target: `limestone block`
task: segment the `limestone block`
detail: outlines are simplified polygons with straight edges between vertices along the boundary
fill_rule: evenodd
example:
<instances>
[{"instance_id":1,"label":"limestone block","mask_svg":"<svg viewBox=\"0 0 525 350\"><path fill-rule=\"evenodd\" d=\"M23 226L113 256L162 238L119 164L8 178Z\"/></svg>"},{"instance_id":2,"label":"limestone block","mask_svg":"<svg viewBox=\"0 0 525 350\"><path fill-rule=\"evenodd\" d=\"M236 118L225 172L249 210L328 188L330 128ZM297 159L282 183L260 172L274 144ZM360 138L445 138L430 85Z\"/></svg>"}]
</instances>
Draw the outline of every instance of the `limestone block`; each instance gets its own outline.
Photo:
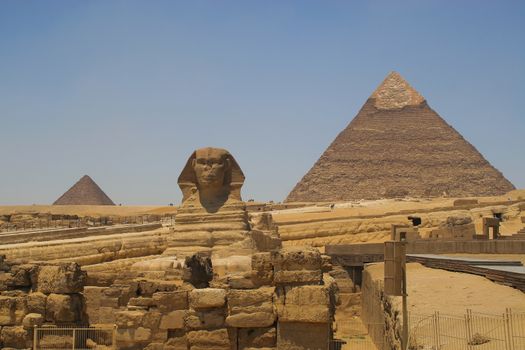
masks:
<instances>
[{"instance_id":1,"label":"limestone block","mask_svg":"<svg viewBox=\"0 0 525 350\"><path fill-rule=\"evenodd\" d=\"M0 296L0 326L19 325L22 321L26 314L28 313L27 308L26 300L23 294L16 293L12 296L4 295Z\"/></svg>"},{"instance_id":2,"label":"limestone block","mask_svg":"<svg viewBox=\"0 0 525 350\"><path fill-rule=\"evenodd\" d=\"M252 255L252 279L255 285L261 286L264 285L273 285L273 275L274 273L271 253L267 252L262 253L256 253Z\"/></svg>"},{"instance_id":3,"label":"limestone block","mask_svg":"<svg viewBox=\"0 0 525 350\"><path fill-rule=\"evenodd\" d=\"M16 302L15 298L4 296L0 296L0 326L12 325L16 325L15 311L16 313Z\"/></svg>"},{"instance_id":4,"label":"limestone block","mask_svg":"<svg viewBox=\"0 0 525 350\"><path fill-rule=\"evenodd\" d=\"M155 310L150 310L143 316L142 323L143 327L155 330L159 328L159 325L162 315L159 311Z\"/></svg>"},{"instance_id":5,"label":"limestone block","mask_svg":"<svg viewBox=\"0 0 525 350\"><path fill-rule=\"evenodd\" d=\"M11 274L6 272L0 271L0 292L2 291L6 291L10 289L9 285L8 284L10 283L8 283L11 278Z\"/></svg>"},{"instance_id":6,"label":"limestone block","mask_svg":"<svg viewBox=\"0 0 525 350\"><path fill-rule=\"evenodd\" d=\"M38 267L37 276L37 290L44 293L77 293L82 291L86 277L86 272L82 271L77 263L63 263L56 265L44 265Z\"/></svg>"},{"instance_id":7,"label":"limestone block","mask_svg":"<svg viewBox=\"0 0 525 350\"><path fill-rule=\"evenodd\" d=\"M170 280L147 279L143 279L138 281L137 293L144 297L152 297L153 293L159 292L174 291L178 289L181 283L180 281Z\"/></svg>"},{"instance_id":8,"label":"limestone block","mask_svg":"<svg viewBox=\"0 0 525 350\"><path fill-rule=\"evenodd\" d=\"M241 223L238 228L241 230L235 230L213 231L212 234L212 241L214 246L221 245L228 245L237 242L241 241L247 237L247 231L242 230L245 229L244 224Z\"/></svg>"},{"instance_id":9,"label":"limestone block","mask_svg":"<svg viewBox=\"0 0 525 350\"><path fill-rule=\"evenodd\" d=\"M87 315L90 323L100 323L99 318L100 311L101 305L103 300L107 300L104 296L103 292L106 288L105 287L85 286L82 294L83 294L85 302L86 310Z\"/></svg>"},{"instance_id":10,"label":"limestone block","mask_svg":"<svg viewBox=\"0 0 525 350\"><path fill-rule=\"evenodd\" d=\"M188 291L174 291L172 292L158 292L153 294L152 297L154 303L161 312L167 312L175 310L184 310L188 308Z\"/></svg>"},{"instance_id":11,"label":"limestone block","mask_svg":"<svg viewBox=\"0 0 525 350\"><path fill-rule=\"evenodd\" d=\"M234 346L231 340L227 328L210 331L206 330L191 331L187 333L187 338L191 349L197 349L222 350L229 350L231 349L230 345Z\"/></svg>"},{"instance_id":12,"label":"limestone block","mask_svg":"<svg viewBox=\"0 0 525 350\"><path fill-rule=\"evenodd\" d=\"M173 247L199 246L207 247L213 247L213 241L211 233L207 231L195 231L193 232L177 232L177 234L169 238L168 246Z\"/></svg>"},{"instance_id":13,"label":"limestone block","mask_svg":"<svg viewBox=\"0 0 525 350\"><path fill-rule=\"evenodd\" d=\"M41 326L44 322L44 318L41 314L35 313L28 313L24 318L22 322L22 326L26 329L31 329L35 326Z\"/></svg>"},{"instance_id":14,"label":"limestone block","mask_svg":"<svg viewBox=\"0 0 525 350\"><path fill-rule=\"evenodd\" d=\"M251 267L252 260L251 256L229 256L231 257L220 258L216 258L212 257L212 261L213 271L217 276L221 277L233 274L248 272L252 271L252 265Z\"/></svg>"},{"instance_id":15,"label":"limestone block","mask_svg":"<svg viewBox=\"0 0 525 350\"><path fill-rule=\"evenodd\" d=\"M156 343L151 343L147 345L144 349L145 350L164 350L164 343L158 342L154 342Z\"/></svg>"},{"instance_id":16,"label":"limestone block","mask_svg":"<svg viewBox=\"0 0 525 350\"><path fill-rule=\"evenodd\" d=\"M121 277L123 281L116 280L114 284L109 287L104 289L103 292L104 296L108 298L118 298L118 306L126 306L130 298L138 296L137 295L139 284L137 281L132 280L132 277L125 275Z\"/></svg>"},{"instance_id":17,"label":"limestone block","mask_svg":"<svg viewBox=\"0 0 525 350\"><path fill-rule=\"evenodd\" d=\"M331 260L331 257L328 255L321 255L321 269L323 273L327 273L330 272L333 268Z\"/></svg>"},{"instance_id":18,"label":"limestone block","mask_svg":"<svg viewBox=\"0 0 525 350\"><path fill-rule=\"evenodd\" d=\"M117 348L121 348L121 347L125 348L130 345L137 349L142 349L143 347L139 345L146 343L151 337L151 330L141 327L136 328L118 328L117 331L116 338L117 344Z\"/></svg>"},{"instance_id":19,"label":"limestone block","mask_svg":"<svg viewBox=\"0 0 525 350\"><path fill-rule=\"evenodd\" d=\"M277 303L276 306L279 322L327 323L331 322L331 301L329 291L325 286L307 286L289 287L285 289L285 299L284 303Z\"/></svg>"},{"instance_id":20,"label":"limestone block","mask_svg":"<svg viewBox=\"0 0 525 350\"><path fill-rule=\"evenodd\" d=\"M184 264L184 260L179 260L174 257L170 256L169 257L165 257L147 260L135 262L132 266L132 270L137 271L166 271L176 269L182 269Z\"/></svg>"},{"instance_id":21,"label":"limestone block","mask_svg":"<svg viewBox=\"0 0 525 350\"><path fill-rule=\"evenodd\" d=\"M246 328L269 327L275 322L275 317L273 305L273 296L275 288L271 287L266 287L262 288L249 290L228 290L228 316L226 320L227 325L231 327Z\"/></svg>"},{"instance_id":22,"label":"limestone block","mask_svg":"<svg viewBox=\"0 0 525 350\"><path fill-rule=\"evenodd\" d=\"M274 284L288 284L292 285L305 284L313 284L317 285L321 283L322 277L322 270L304 270L284 271L274 271Z\"/></svg>"},{"instance_id":23,"label":"limestone block","mask_svg":"<svg viewBox=\"0 0 525 350\"><path fill-rule=\"evenodd\" d=\"M129 310L120 311L116 312L116 323L119 328L137 328L142 325L143 318L147 311L139 310L135 310L131 311Z\"/></svg>"},{"instance_id":24,"label":"limestone block","mask_svg":"<svg viewBox=\"0 0 525 350\"><path fill-rule=\"evenodd\" d=\"M74 322L80 320L82 308L82 304L80 295L76 294L72 294L68 295L64 294L51 294L47 296L46 305L46 313L45 315L46 321L55 322Z\"/></svg>"},{"instance_id":25,"label":"limestone block","mask_svg":"<svg viewBox=\"0 0 525 350\"><path fill-rule=\"evenodd\" d=\"M272 348L276 346L276 342L277 336L276 328L271 327L269 328L244 328L238 330L238 349L243 350L251 348Z\"/></svg>"},{"instance_id":26,"label":"limestone block","mask_svg":"<svg viewBox=\"0 0 525 350\"><path fill-rule=\"evenodd\" d=\"M2 254L0 254L0 272L5 272L10 271L11 267L11 263L10 265L6 260L6 256ZM0 220L2 220L1 217ZM0 223L1 225L1 221Z\"/></svg>"},{"instance_id":27,"label":"limestone block","mask_svg":"<svg viewBox=\"0 0 525 350\"><path fill-rule=\"evenodd\" d=\"M112 324L116 323L116 312L119 310L109 307L100 307L98 311L98 323L105 324Z\"/></svg>"},{"instance_id":28,"label":"limestone block","mask_svg":"<svg viewBox=\"0 0 525 350\"><path fill-rule=\"evenodd\" d=\"M220 328L225 326L225 311L222 307L218 309L192 310L188 312L185 318L185 327L188 329L207 329Z\"/></svg>"},{"instance_id":29,"label":"limestone block","mask_svg":"<svg viewBox=\"0 0 525 350\"><path fill-rule=\"evenodd\" d=\"M312 248L307 248L303 249L299 248L284 248L274 255L274 270L276 271L313 270L321 270L322 264L322 260L320 252L316 249Z\"/></svg>"},{"instance_id":30,"label":"limestone block","mask_svg":"<svg viewBox=\"0 0 525 350\"><path fill-rule=\"evenodd\" d=\"M212 308L217 307L221 307L225 305L226 292L224 289L212 288L205 288L201 289L196 289L192 290L189 294L189 303L191 308L195 309Z\"/></svg>"},{"instance_id":31,"label":"limestone block","mask_svg":"<svg viewBox=\"0 0 525 350\"><path fill-rule=\"evenodd\" d=\"M46 302L47 296L44 294L40 292L33 292L35 293L30 293L27 297L27 304L28 312L33 313L38 313L44 315L45 315L46 309Z\"/></svg>"},{"instance_id":32,"label":"limestone block","mask_svg":"<svg viewBox=\"0 0 525 350\"><path fill-rule=\"evenodd\" d=\"M161 330L174 329L183 329L184 327L184 320L187 313L187 311L185 310L175 310L177 311L172 311L167 314L163 316L162 316L159 327Z\"/></svg>"},{"instance_id":33,"label":"limestone block","mask_svg":"<svg viewBox=\"0 0 525 350\"><path fill-rule=\"evenodd\" d=\"M330 337L331 332L329 324L315 323L282 322L278 322L277 339L277 348L280 350L326 350Z\"/></svg>"},{"instance_id":34,"label":"limestone block","mask_svg":"<svg viewBox=\"0 0 525 350\"><path fill-rule=\"evenodd\" d=\"M163 350L187 350L188 348L188 341L186 336L183 332L182 334L175 334L175 336L172 335L165 343Z\"/></svg>"},{"instance_id":35,"label":"limestone block","mask_svg":"<svg viewBox=\"0 0 525 350\"><path fill-rule=\"evenodd\" d=\"M252 271L248 272L229 276L226 278L227 284L230 288L237 289L250 289L257 288L258 285L253 281L252 275Z\"/></svg>"},{"instance_id":36,"label":"limestone block","mask_svg":"<svg viewBox=\"0 0 525 350\"><path fill-rule=\"evenodd\" d=\"M251 235L257 250L260 251L270 251L280 249L282 246L282 242L280 238L277 233L269 231L251 230Z\"/></svg>"},{"instance_id":37,"label":"limestone block","mask_svg":"<svg viewBox=\"0 0 525 350\"><path fill-rule=\"evenodd\" d=\"M9 276L6 282L7 286L12 288L16 288L31 287L31 280L30 275L33 269L34 269L34 265L14 265L11 269Z\"/></svg>"},{"instance_id":38,"label":"limestone block","mask_svg":"<svg viewBox=\"0 0 525 350\"><path fill-rule=\"evenodd\" d=\"M139 297L137 298L131 298L128 303L128 305L135 306L143 307L147 308L155 304L152 298L148 297Z\"/></svg>"},{"instance_id":39,"label":"limestone block","mask_svg":"<svg viewBox=\"0 0 525 350\"><path fill-rule=\"evenodd\" d=\"M15 327L2 327L0 334L0 337L2 340L4 348L27 349L30 345L29 335L26 329L21 326L17 326Z\"/></svg>"}]
</instances>

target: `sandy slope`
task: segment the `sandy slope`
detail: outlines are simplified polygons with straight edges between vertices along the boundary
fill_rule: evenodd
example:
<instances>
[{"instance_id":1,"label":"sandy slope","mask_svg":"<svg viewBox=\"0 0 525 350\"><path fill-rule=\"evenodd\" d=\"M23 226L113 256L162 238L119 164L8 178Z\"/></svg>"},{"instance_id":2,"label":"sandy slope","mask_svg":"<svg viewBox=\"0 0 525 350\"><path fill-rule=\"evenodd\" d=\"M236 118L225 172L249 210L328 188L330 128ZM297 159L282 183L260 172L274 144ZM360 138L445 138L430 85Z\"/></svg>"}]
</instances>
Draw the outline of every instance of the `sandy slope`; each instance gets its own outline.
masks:
<instances>
[{"instance_id":1,"label":"sandy slope","mask_svg":"<svg viewBox=\"0 0 525 350\"><path fill-rule=\"evenodd\" d=\"M516 312L525 312L525 293L510 287L494 283L484 277L468 274L428 268L416 263L408 263L407 267L409 312L426 315L438 310L440 313L456 315L461 314L468 308L476 312L495 314L501 314L505 312L505 308L511 308ZM368 268L371 272L375 279L382 279L384 267L382 263L372 265Z\"/></svg>"}]
</instances>

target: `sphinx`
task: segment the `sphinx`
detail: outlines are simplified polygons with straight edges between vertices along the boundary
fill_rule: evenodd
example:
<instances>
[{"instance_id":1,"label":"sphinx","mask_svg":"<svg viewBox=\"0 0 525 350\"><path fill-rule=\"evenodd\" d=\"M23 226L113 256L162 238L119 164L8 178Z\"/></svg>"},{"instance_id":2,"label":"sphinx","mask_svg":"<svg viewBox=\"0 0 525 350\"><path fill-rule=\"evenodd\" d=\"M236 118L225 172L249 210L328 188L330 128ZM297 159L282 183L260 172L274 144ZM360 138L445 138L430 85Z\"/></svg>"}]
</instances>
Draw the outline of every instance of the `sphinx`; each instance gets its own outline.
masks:
<instances>
[{"instance_id":1,"label":"sphinx","mask_svg":"<svg viewBox=\"0 0 525 350\"><path fill-rule=\"evenodd\" d=\"M245 180L244 174L233 156L226 149L206 147L194 151L188 159L178 179L178 184L182 192L183 197L175 219L164 255L175 255L181 257L197 253L207 253L215 259L234 256L248 256L257 251L263 251L279 247L281 243L275 229L267 225L263 227L259 224L262 220L251 217L246 209L246 205L241 198L241 188Z\"/></svg>"}]
</instances>

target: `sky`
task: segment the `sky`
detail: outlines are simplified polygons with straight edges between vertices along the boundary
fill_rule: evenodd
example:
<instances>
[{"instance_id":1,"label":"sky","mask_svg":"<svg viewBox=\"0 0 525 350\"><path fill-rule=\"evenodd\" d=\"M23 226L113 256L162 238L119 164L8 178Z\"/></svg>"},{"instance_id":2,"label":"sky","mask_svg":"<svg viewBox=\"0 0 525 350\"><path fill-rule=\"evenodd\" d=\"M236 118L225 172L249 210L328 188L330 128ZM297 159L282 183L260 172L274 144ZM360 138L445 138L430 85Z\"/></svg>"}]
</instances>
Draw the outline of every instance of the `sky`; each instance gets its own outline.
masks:
<instances>
[{"instance_id":1,"label":"sky","mask_svg":"<svg viewBox=\"0 0 525 350\"><path fill-rule=\"evenodd\" d=\"M176 180L192 150L205 146L224 147L232 153L247 177L242 192L244 199L282 201L342 129L346 127L376 87L390 71L398 71L448 123L454 127L518 188L525 188L525 2L472 0L444 1L345 1L327 0L193 1L0 0L0 205L52 203L84 174L89 174L114 201L126 205L164 205L182 200Z\"/></svg>"}]
</instances>

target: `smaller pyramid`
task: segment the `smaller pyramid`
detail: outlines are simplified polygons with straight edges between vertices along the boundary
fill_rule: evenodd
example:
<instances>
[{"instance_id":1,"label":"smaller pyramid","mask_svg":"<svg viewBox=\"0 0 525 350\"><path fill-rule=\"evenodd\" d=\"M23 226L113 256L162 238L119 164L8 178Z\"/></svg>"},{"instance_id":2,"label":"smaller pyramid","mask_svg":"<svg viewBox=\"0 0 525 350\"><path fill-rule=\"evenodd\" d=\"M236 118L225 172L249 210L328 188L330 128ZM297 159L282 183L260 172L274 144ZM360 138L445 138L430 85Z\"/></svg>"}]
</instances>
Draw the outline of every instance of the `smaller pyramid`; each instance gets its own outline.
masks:
<instances>
[{"instance_id":1,"label":"smaller pyramid","mask_svg":"<svg viewBox=\"0 0 525 350\"><path fill-rule=\"evenodd\" d=\"M85 175L59 198L52 205L116 205L88 175Z\"/></svg>"}]
</instances>

